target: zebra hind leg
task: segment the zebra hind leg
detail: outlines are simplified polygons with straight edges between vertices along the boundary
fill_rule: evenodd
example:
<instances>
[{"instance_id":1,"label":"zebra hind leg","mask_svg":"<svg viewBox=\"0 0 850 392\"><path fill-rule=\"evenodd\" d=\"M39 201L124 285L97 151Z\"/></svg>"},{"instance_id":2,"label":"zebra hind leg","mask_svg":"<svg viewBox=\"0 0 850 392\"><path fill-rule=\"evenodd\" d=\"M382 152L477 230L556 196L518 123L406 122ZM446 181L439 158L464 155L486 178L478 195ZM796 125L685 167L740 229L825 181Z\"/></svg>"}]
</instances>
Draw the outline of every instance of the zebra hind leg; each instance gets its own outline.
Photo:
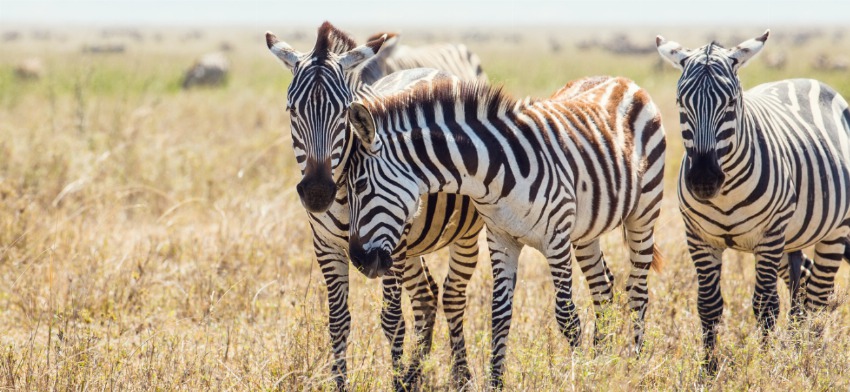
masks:
<instances>
[{"instance_id":1,"label":"zebra hind leg","mask_svg":"<svg viewBox=\"0 0 850 392\"><path fill-rule=\"evenodd\" d=\"M450 259L449 270L444 285L444 290L442 298L443 309L448 323L452 354L452 382L457 389L462 389L469 384L471 377L467 361L464 332L464 318L467 302L466 290L469 281L475 269L478 259L478 231L468 237L456 240L450 247Z\"/></svg>"},{"instance_id":2,"label":"zebra hind leg","mask_svg":"<svg viewBox=\"0 0 850 392\"><path fill-rule=\"evenodd\" d=\"M405 268L403 278L404 287L410 296L414 314L415 334L416 340L415 349L410 366L399 383L394 382L394 386L399 390L417 390L421 381L422 369L422 362L431 349L433 333L436 319L437 303L439 289L424 261L421 257L405 260Z\"/></svg>"},{"instance_id":3,"label":"zebra hind leg","mask_svg":"<svg viewBox=\"0 0 850 392\"><path fill-rule=\"evenodd\" d=\"M780 277L784 280L788 288L791 301L791 306L789 312L789 316L793 323L799 322L805 315L805 298L806 286L812 272L813 261L800 251L786 253L780 263L779 273Z\"/></svg>"},{"instance_id":4,"label":"zebra hind leg","mask_svg":"<svg viewBox=\"0 0 850 392\"><path fill-rule=\"evenodd\" d=\"M603 340L607 334L608 328L604 325L606 316L604 311L610 308L613 298L614 277L608 267L602 253L599 240L598 239L589 243L583 244L575 244L575 258L578 263L591 291L596 318L596 322L594 330L594 346L598 346Z\"/></svg>"}]
</instances>

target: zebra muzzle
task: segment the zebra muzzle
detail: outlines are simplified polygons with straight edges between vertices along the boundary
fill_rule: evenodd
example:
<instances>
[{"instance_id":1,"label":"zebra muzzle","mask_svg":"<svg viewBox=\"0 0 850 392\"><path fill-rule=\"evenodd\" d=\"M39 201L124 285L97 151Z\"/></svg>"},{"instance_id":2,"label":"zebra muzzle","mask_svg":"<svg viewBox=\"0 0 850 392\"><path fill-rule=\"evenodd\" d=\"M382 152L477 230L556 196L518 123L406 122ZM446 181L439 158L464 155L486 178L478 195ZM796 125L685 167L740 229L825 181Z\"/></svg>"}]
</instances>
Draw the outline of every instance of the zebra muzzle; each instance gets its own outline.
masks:
<instances>
[{"instance_id":1,"label":"zebra muzzle","mask_svg":"<svg viewBox=\"0 0 850 392\"><path fill-rule=\"evenodd\" d=\"M349 254L351 261L355 268L369 278L372 279L386 275L392 267L392 258L389 252L379 248L365 249L360 241L358 237L352 237L349 242Z\"/></svg>"}]
</instances>

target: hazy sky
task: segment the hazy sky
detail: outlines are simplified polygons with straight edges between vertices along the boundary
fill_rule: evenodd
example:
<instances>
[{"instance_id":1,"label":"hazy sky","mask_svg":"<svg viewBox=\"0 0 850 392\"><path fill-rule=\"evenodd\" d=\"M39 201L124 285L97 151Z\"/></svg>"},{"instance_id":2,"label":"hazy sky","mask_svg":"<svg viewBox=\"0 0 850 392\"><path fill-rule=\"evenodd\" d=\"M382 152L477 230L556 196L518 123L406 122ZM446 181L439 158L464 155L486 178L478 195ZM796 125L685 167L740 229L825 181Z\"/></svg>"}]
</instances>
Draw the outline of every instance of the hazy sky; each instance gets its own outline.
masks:
<instances>
[{"instance_id":1,"label":"hazy sky","mask_svg":"<svg viewBox=\"0 0 850 392\"><path fill-rule=\"evenodd\" d=\"M182 26L290 24L300 26L315 26L325 20L344 25L384 25L388 27L449 25L454 26L532 26L536 25L559 26L584 25L753 25L759 27L781 25L850 25L850 0L652 0L648 1L570 0L440 0L433 1L413 0L322 1L300 0L257 0L235 1L213 0L0 0L0 25L50 25L54 24L103 25L171 25Z\"/></svg>"}]
</instances>

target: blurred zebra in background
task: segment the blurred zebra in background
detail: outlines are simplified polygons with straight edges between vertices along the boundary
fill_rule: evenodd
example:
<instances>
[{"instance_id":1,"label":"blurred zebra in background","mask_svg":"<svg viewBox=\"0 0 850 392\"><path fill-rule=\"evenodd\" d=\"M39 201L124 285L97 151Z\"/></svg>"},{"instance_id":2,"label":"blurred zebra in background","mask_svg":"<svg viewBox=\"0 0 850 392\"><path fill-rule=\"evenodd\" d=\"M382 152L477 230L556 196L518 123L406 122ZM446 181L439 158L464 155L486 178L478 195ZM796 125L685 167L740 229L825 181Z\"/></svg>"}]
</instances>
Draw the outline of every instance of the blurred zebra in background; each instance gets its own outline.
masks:
<instances>
[{"instance_id":1,"label":"blurred zebra in background","mask_svg":"<svg viewBox=\"0 0 850 392\"><path fill-rule=\"evenodd\" d=\"M435 70L421 69L398 72L383 78L384 73L371 75L382 79L368 83L361 73L363 65L381 51L387 36L382 35L358 48L350 36L326 22L319 29L316 43L312 51L300 54L269 32L266 37L269 48L295 75L287 91L287 110L290 114L293 149L302 173L302 180L297 186L297 192L307 211L313 233L315 252L328 288L329 324L334 356L333 371L339 388L345 386L346 364L345 355L350 327L350 315L348 307L349 281L349 211L347 190L343 183L351 149L356 141L348 130L347 115L349 105L356 98L377 96L437 79L453 79L453 77ZM449 326L453 362L452 369L453 380L463 386L470 378L467 362L463 327L467 285L477 263L478 249L477 238L483 224L469 199L447 194L438 194L423 200L421 215L406 226L405 242L399 245L399 258L384 259L369 269L357 268L369 278L383 277L382 327L391 344L391 354L395 374L393 380L395 389L409 388L418 382L421 372L421 361L430 349L437 308L438 287L420 256L448 246L450 254L450 268L444 284L443 307ZM401 285L412 297L418 347L408 371L403 375L402 353L405 325L401 309ZM481 68L477 66L464 74L471 74Z\"/></svg>"},{"instance_id":2,"label":"blurred zebra in background","mask_svg":"<svg viewBox=\"0 0 850 392\"><path fill-rule=\"evenodd\" d=\"M842 258L847 256L847 238L850 233L850 110L846 101L830 87L816 80L796 79L763 84L744 92L737 74L739 69L760 52L769 36L769 31L728 50L713 42L692 51L658 36L658 53L682 71L677 94L685 153L679 176L680 207L686 224L689 251L697 270L699 284L698 307L702 325L707 369L713 373L717 365L713 352L716 342L717 326L723 311L723 299L720 291L721 255L725 248L754 252L756 259L756 280L753 308L765 335L773 328L778 312L777 274L787 267L786 252L792 252L791 275L800 278L800 249L814 245L816 253L810 276L805 283L805 306L811 309L823 307L834 288L833 280Z\"/></svg>"},{"instance_id":3,"label":"blurred zebra in background","mask_svg":"<svg viewBox=\"0 0 850 392\"><path fill-rule=\"evenodd\" d=\"M515 99L485 84L443 80L420 85L384 98L365 98L351 105L349 122L362 143L352 155L348 176L351 213L352 263L369 268L376 263L376 258L358 256L379 253L378 260L391 257L404 235L404 223L415 216L421 194L448 192L470 197L487 225L493 272L491 383L498 388L503 386L504 365L520 251L526 244L542 252L548 261L555 287L555 317L560 329L574 347L580 343L581 326L572 296L572 264L573 244L578 263L588 280L596 306L611 304L613 283L600 247L600 236L623 225L632 268L626 284L633 318L635 351L640 350L643 338L643 322L648 300L647 280L650 266L660 268L661 258L654 241L654 226L659 215L663 189L665 139L660 113L646 91L625 78L597 77L573 81L547 100Z\"/></svg>"},{"instance_id":4,"label":"blurred zebra in background","mask_svg":"<svg viewBox=\"0 0 850 392\"><path fill-rule=\"evenodd\" d=\"M463 44L435 44L418 47L413 47L399 44L399 36L392 33L378 33L369 38L369 42L386 34L387 40L382 47L380 52L365 64L362 73L363 82L370 83L379 79L385 75L401 70L419 68L431 68L443 71L465 80L487 82L487 77L482 68L480 58Z\"/></svg>"}]
</instances>

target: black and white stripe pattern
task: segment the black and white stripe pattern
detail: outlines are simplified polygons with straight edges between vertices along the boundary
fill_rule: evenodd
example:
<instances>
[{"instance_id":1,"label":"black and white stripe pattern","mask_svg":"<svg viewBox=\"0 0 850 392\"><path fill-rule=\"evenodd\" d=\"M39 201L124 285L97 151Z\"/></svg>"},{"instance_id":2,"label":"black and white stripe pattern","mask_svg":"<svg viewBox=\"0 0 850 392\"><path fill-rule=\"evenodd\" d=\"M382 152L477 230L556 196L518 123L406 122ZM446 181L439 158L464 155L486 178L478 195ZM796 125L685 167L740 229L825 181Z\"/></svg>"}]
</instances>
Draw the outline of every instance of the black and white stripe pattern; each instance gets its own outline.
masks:
<instances>
[{"instance_id":1,"label":"black and white stripe pattern","mask_svg":"<svg viewBox=\"0 0 850 392\"><path fill-rule=\"evenodd\" d=\"M435 70L420 69L400 72L384 78L371 85L364 83L360 77L359 67L380 49L385 35L357 48L348 35L325 23L319 29L316 47L309 53L298 53L269 33L266 38L269 49L295 74L288 91L287 109L290 113L293 148L303 176L297 190L309 216L317 259L328 286L329 324L334 356L333 370L339 387L344 387L346 371L345 355L350 326L348 299L349 207L346 187L336 185L343 181L353 136L347 130L346 113L353 98L374 96L408 88L412 85L450 76ZM436 194L423 201L423 213L407 227L406 242L400 246L398 262L361 272L371 277L383 275L382 327L391 344L395 389L407 388L418 381L422 357L430 351L431 337L436 317L438 288L420 256L449 246L451 256L449 273L444 284L443 306L449 325L453 359L453 379L463 384L470 378L466 362L463 322L466 300L465 290L477 262L477 238L483 224L469 199L449 194ZM418 346L407 374L403 375L402 354L405 326L401 311L401 285L412 297Z\"/></svg>"},{"instance_id":2,"label":"black and white stripe pattern","mask_svg":"<svg viewBox=\"0 0 850 392\"><path fill-rule=\"evenodd\" d=\"M386 33L387 39L379 53L367 62L362 71L362 79L367 82L376 81L385 75L402 70L418 68L429 68L443 71L465 80L487 82L487 77L482 68L480 58L463 44L450 44L446 43L415 47L398 44L400 37L391 33ZM380 33L369 37L369 41L379 38L384 34Z\"/></svg>"},{"instance_id":3,"label":"black and white stripe pattern","mask_svg":"<svg viewBox=\"0 0 850 392\"><path fill-rule=\"evenodd\" d=\"M573 345L579 344L581 326L572 298L571 258L575 245L577 259L588 278L597 307L611 301L612 277L605 267L599 237L623 224L632 262L627 288L635 322L635 347L639 350L643 333L643 320L647 303L647 278L650 265L661 262L652 237L662 198L665 139L659 112L646 91L624 78L596 77L572 82L547 100L515 100L486 85L442 80L382 98L367 98L353 104L349 113L350 123L363 144L353 152L348 177L351 199L351 236L362 249L356 254L391 254L404 236L404 223L416 217L419 196L437 192L454 193L470 197L487 224L494 279L492 334L491 380L496 387L501 386L520 248L526 245L539 249L548 259L556 291L556 319L561 330Z\"/></svg>"},{"instance_id":4,"label":"black and white stripe pattern","mask_svg":"<svg viewBox=\"0 0 850 392\"><path fill-rule=\"evenodd\" d=\"M756 281L753 309L765 333L771 330L778 314L777 274L788 276L786 251L793 258L801 258L800 249L814 245L816 254L810 277L804 278L807 308L822 307L833 290L833 277L846 250L845 244L850 233L850 112L846 101L831 88L815 80L795 79L763 84L744 92L736 72L762 49L769 33L761 36L744 42L730 50L712 43L693 51L659 37L657 41L659 53L683 72L678 84L677 100L686 152L679 176L680 207L686 224L688 247L698 273L699 287L698 305L704 336L704 345L710 371L717 367L713 351L716 340L716 329L723 310L723 300L720 290L721 253L727 248L753 252L756 257Z\"/></svg>"}]
</instances>

